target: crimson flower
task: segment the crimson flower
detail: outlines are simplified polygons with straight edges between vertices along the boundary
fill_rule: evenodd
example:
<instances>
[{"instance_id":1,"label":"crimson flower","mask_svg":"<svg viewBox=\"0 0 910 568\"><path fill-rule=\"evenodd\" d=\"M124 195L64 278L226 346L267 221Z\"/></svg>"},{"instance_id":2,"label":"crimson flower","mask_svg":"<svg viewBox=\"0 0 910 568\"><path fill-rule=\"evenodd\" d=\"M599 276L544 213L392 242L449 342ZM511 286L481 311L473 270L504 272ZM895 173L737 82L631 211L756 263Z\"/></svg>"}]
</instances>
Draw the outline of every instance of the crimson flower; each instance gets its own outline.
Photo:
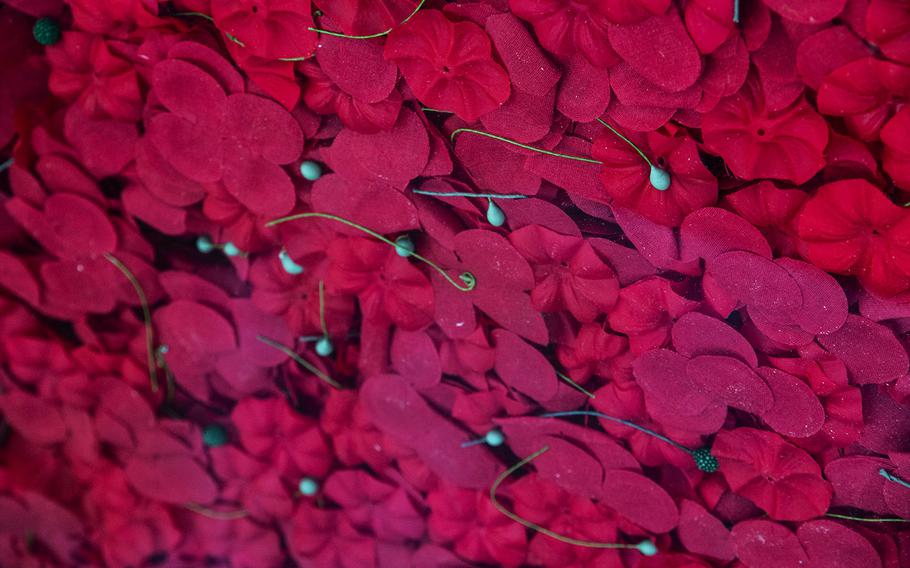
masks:
<instances>
[{"instance_id":1,"label":"crimson flower","mask_svg":"<svg viewBox=\"0 0 910 568\"><path fill-rule=\"evenodd\" d=\"M307 78L303 93L303 99L307 106L317 113L324 115L336 114L345 126L358 132L370 133L391 129L395 124L403 101L397 91L393 91L388 98L374 102L365 102L347 93L331 81L328 75L316 64L305 61L299 68Z\"/></svg>"},{"instance_id":2,"label":"crimson flower","mask_svg":"<svg viewBox=\"0 0 910 568\"><path fill-rule=\"evenodd\" d=\"M803 98L799 98L784 109L771 111L767 108L764 95L757 81L751 80L735 95L723 100L709 113L703 117L702 128L706 150L722 156L735 175L743 179L772 178L799 183L805 183L825 165L824 152L829 136L828 125Z\"/></svg>"},{"instance_id":3,"label":"crimson flower","mask_svg":"<svg viewBox=\"0 0 910 568\"><path fill-rule=\"evenodd\" d=\"M910 288L910 213L888 200L882 192L865 180L854 179L835 182L822 186L806 203L798 220L798 231L804 257L822 269L839 274L854 275L874 294L893 295Z\"/></svg>"},{"instance_id":4,"label":"crimson flower","mask_svg":"<svg viewBox=\"0 0 910 568\"><path fill-rule=\"evenodd\" d=\"M310 3L296 0L218 0L211 4L212 16L217 27L243 43L245 48L258 56L271 59L304 57L312 53L317 44L317 34L307 29L313 25Z\"/></svg>"},{"instance_id":5,"label":"crimson flower","mask_svg":"<svg viewBox=\"0 0 910 568\"><path fill-rule=\"evenodd\" d=\"M665 345L669 339L671 325L677 318L697 307L696 302L688 300L675 292L667 280L660 278L649 278L635 283L621 290L614 308L609 314L609 321L612 329L628 336L631 351L636 354Z\"/></svg>"},{"instance_id":6,"label":"crimson flower","mask_svg":"<svg viewBox=\"0 0 910 568\"><path fill-rule=\"evenodd\" d=\"M427 496L427 503L431 510L428 523L431 538L436 542L454 544L454 550L461 557L474 562L491 563L507 567L516 567L523 564L527 553L527 539L525 529L496 510L485 492L466 489L445 483Z\"/></svg>"},{"instance_id":7,"label":"crimson flower","mask_svg":"<svg viewBox=\"0 0 910 568\"><path fill-rule=\"evenodd\" d=\"M384 243L364 238L344 238L334 240L327 251L330 263L327 281L329 292L336 291L345 294L357 294L361 308L366 318L376 321L391 321L406 329L418 329L432 321L434 310L434 298L433 289L427 277L409 261L397 255L395 249Z\"/></svg>"},{"instance_id":8,"label":"crimson flower","mask_svg":"<svg viewBox=\"0 0 910 568\"><path fill-rule=\"evenodd\" d=\"M367 35L381 32L394 27L402 21L413 11L417 4L417 0L314 0L315 4L334 22L339 26L344 33L352 35Z\"/></svg>"},{"instance_id":9,"label":"crimson flower","mask_svg":"<svg viewBox=\"0 0 910 568\"><path fill-rule=\"evenodd\" d=\"M686 215L694 210L713 205L717 199L717 180L701 162L695 141L683 133L664 133L659 131L638 135L633 134L629 137L649 158L657 166L669 172L671 180L669 188L664 191L657 190L649 181L650 167L632 147L608 129L604 129L598 136L592 147L592 155L604 163L601 179L604 189L617 205L634 210L651 221L670 226L678 226Z\"/></svg>"},{"instance_id":10,"label":"crimson flower","mask_svg":"<svg viewBox=\"0 0 910 568\"><path fill-rule=\"evenodd\" d=\"M116 52L117 43L105 41L102 37L80 32L68 32L63 34L61 42L48 48L47 53L51 68L48 86L55 95L65 99L78 99L79 104L91 115L106 115L120 120L135 121L140 118L143 104L136 67Z\"/></svg>"},{"instance_id":11,"label":"crimson flower","mask_svg":"<svg viewBox=\"0 0 910 568\"><path fill-rule=\"evenodd\" d=\"M787 442L777 434L751 428L720 431L712 447L712 453L717 457L721 472L733 491L751 500L776 520L806 520L825 514L831 499L832 491L830 484L822 478L819 466L808 453Z\"/></svg>"},{"instance_id":12,"label":"crimson flower","mask_svg":"<svg viewBox=\"0 0 910 568\"><path fill-rule=\"evenodd\" d=\"M608 311L616 301L619 284L611 268L601 259L588 242L581 238L563 235L537 225L528 225L511 233L509 237L511 242L531 265L534 271L536 284L531 293L532 304L541 312L554 312L566 309L580 322L591 322L600 314Z\"/></svg>"},{"instance_id":13,"label":"crimson flower","mask_svg":"<svg viewBox=\"0 0 910 568\"><path fill-rule=\"evenodd\" d=\"M882 157L884 169L891 177L896 185L906 191L910 191L910 108L905 107L892 118L884 127L881 132L881 139L884 144L884 149Z\"/></svg>"},{"instance_id":14,"label":"crimson flower","mask_svg":"<svg viewBox=\"0 0 910 568\"><path fill-rule=\"evenodd\" d=\"M385 45L385 58L396 63L410 88L422 103L433 108L450 111L467 121L472 121L504 104L511 92L508 74L492 57L490 39L480 27L471 22L452 22L439 10L422 10L406 24L395 29L390 33Z\"/></svg>"},{"instance_id":15,"label":"crimson flower","mask_svg":"<svg viewBox=\"0 0 910 568\"><path fill-rule=\"evenodd\" d=\"M539 41L546 50L559 56L569 56L581 52L594 66L605 67L618 62L618 57L611 47L606 33L610 25L609 15L612 3L593 0L587 0L580 2L571 2L567 0L510 0L509 7L514 14L532 24ZM618 4L632 5L638 3L633 0L612 1L614 12L618 13L623 10L615 10Z\"/></svg>"}]
</instances>

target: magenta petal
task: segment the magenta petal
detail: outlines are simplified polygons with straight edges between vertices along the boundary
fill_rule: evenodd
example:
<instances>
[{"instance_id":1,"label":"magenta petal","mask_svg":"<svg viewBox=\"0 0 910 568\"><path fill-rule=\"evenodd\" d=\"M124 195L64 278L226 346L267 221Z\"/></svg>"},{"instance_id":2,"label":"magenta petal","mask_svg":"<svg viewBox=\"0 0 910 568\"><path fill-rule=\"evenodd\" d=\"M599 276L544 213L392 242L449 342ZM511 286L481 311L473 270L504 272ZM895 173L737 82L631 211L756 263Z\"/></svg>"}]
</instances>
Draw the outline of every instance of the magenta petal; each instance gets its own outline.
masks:
<instances>
[{"instance_id":1,"label":"magenta petal","mask_svg":"<svg viewBox=\"0 0 910 568\"><path fill-rule=\"evenodd\" d=\"M773 395L765 381L746 365L737 359L724 356L703 355L691 359L686 366L687 375L700 387L706 391L712 393L728 405L753 413L762 414L771 408L774 400Z\"/></svg>"}]
</instances>

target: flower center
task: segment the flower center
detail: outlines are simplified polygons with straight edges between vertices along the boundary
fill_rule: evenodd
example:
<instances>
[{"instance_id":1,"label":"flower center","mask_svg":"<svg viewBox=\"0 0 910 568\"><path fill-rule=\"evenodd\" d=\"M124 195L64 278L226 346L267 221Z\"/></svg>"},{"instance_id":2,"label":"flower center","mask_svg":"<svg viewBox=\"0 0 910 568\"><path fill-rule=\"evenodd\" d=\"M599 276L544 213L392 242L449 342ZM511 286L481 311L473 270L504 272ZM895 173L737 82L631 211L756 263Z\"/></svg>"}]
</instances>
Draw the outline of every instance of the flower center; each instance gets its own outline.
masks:
<instances>
[{"instance_id":1,"label":"flower center","mask_svg":"<svg viewBox=\"0 0 910 568\"><path fill-rule=\"evenodd\" d=\"M450 72L451 70L447 65L443 65L441 68L441 72L444 74L446 74Z\"/></svg>"},{"instance_id":2,"label":"flower center","mask_svg":"<svg viewBox=\"0 0 910 568\"><path fill-rule=\"evenodd\" d=\"M757 135L761 137L767 136L766 135L767 133L765 129L766 128L758 128L757 131Z\"/></svg>"}]
</instances>

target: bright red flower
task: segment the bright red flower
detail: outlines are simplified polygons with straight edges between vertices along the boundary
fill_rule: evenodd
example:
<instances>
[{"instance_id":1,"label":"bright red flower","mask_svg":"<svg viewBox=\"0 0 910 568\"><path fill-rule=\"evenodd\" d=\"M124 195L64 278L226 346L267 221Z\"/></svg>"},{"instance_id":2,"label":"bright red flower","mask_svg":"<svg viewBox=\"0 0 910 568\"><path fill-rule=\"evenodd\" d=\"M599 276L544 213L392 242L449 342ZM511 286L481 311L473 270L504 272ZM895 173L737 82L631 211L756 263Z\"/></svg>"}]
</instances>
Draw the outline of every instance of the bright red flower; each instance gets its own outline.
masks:
<instances>
[{"instance_id":1,"label":"bright red flower","mask_svg":"<svg viewBox=\"0 0 910 568\"><path fill-rule=\"evenodd\" d=\"M894 204L880 191L867 181L855 179L840 181L824 185L806 202L798 220L798 231L804 257L818 267L834 273L857 276L861 283L875 294L893 295L910 288L910 212Z\"/></svg>"},{"instance_id":2,"label":"bright red flower","mask_svg":"<svg viewBox=\"0 0 910 568\"><path fill-rule=\"evenodd\" d=\"M611 23L608 15L613 7L614 15L627 16L633 11L639 16L639 11L622 10L640 3L635 0L585 0L581 2L570 2L566 0L510 0L509 5L512 12L519 17L531 23L541 44L546 50L559 56L569 56L581 52L594 66L605 67L618 62L618 57L610 46L607 31Z\"/></svg>"},{"instance_id":3,"label":"bright red flower","mask_svg":"<svg viewBox=\"0 0 910 568\"><path fill-rule=\"evenodd\" d=\"M563 235L537 225L529 225L510 233L509 238L513 245L531 265L535 274L536 285L531 292L532 304L541 312L556 312L565 309L581 322L591 322L600 314L608 311L616 301L619 284L612 270L597 254L588 242L581 238Z\"/></svg>"},{"instance_id":4,"label":"bright red flower","mask_svg":"<svg viewBox=\"0 0 910 568\"><path fill-rule=\"evenodd\" d=\"M310 2L295 0L218 0L212 2L212 16L217 27L242 42L244 47L257 56L273 59L307 57L316 48L317 34L308 30L313 24Z\"/></svg>"},{"instance_id":5,"label":"bright red flower","mask_svg":"<svg viewBox=\"0 0 910 568\"><path fill-rule=\"evenodd\" d=\"M643 216L657 223L670 226L678 226L686 215L694 210L715 204L717 197L717 180L701 162L695 141L683 132L676 133L652 132L645 134L626 134L649 158L654 165L668 172L671 180L669 188L664 191L657 190L649 181L650 167L632 147L608 129L603 129L593 144L592 156L605 163L601 179L604 188L615 204L634 210Z\"/></svg>"},{"instance_id":6,"label":"bright red flower","mask_svg":"<svg viewBox=\"0 0 910 568\"><path fill-rule=\"evenodd\" d=\"M387 244L366 238L346 238L333 241L328 250L330 264L327 282L329 291L358 295L360 305L365 317L375 321L390 321L406 329L418 329L432 321L434 310L434 299L433 288L425 275L406 259L401 257Z\"/></svg>"},{"instance_id":7,"label":"bright red flower","mask_svg":"<svg viewBox=\"0 0 910 568\"><path fill-rule=\"evenodd\" d=\"M670 329L674 321L682 315L697 308L697 303L686 299L674 291L669 281L661 278L649 278L635 283L621 290L615 306L609 315L610 327L616 331L628 335L631 352L637 354L665 345L669 339Z\"/></svg>"},{"instance_id":8,"label":"bright red flower","mask_svg":"<svg viewBox=\"0 0 910 568\"><path fill-rule=\"evenodd\" d=\"M831 499L832 491L830 484L822 478L819 466L808 453L787 442L777 434L751 428L720 431L712 447L712 452L718 459L721 472L733 491L752 501L775 520L805 520L823 515L827 510Z\"/></svg>"},{"instance_id":9,"label":"bright red flower","mask_svg":"<svg viewBox=\"0 0 910 568\"><path fill-rule=\"evenodd\" d=\"M782 189L773 182L762 181L726 195L721 202L754 226L760 229L778 256L795 256L797 242L795 221L802 206L807 197L805 192L795 189Z\"/></svg>"},{"instance_id":10,"label":"bright red flower","mask_svg":"<svg viewBox=\"0 0 910 568\"><path fill-rule=\"evenodd\" d=\"M884 169L891 177L896 185L906 191L910 191L910 107L905 107L895 115L884 127L881 132L881 139L884 144L882 159Z\"/></svg>"},{"instance_id":11,"label":"bright red flower","mask_svg":"<svg viewBox=\"0 0 910 568\"><path fill-rule=\"evenodd\" d=\"M345 92L331 81L319 66L311 62L305 62L299 68L307 78L303 93L303 99L307 106L315 112L324 115L336 114L345 126L358 132L371 133L391 129L396 123L403 100L397 91L392 91L389 98L375 102L364 102Z\"/></svg>"},{"instance_id":12,"label":"bright red flower","mask_svg":"<svg viewBox=\"0 0 910 568\"><path fill-rule=\"evenodd\" d=\"M910 64L910 20L910 7L901 0L871 0L865 14L865 29L868 39L884 53L889 58L905 64Z\"/></svg>"},{"instance_id":13,"label":"bright red flower","mask_svg":"<svg viewBox=\"0 0 910 568\"><path fill-rule=\"evenodd\" d=\"M121 120L134 121L140 119L143 103L136 67L116 51L117 43L105 41L102 37L79 32L65 32L59 44L48 47L47 52L51 68L48 86L56 96L70 100L77 99L87 113L94 116L105 115Z\"/></svg>"},{"instance_id":14,"label":"bright red flower","mask_svg":"<svg viewBox=\"0 0 910 568\"><path fill-rule=\"evenodd\" d=\"M595 323L582 325L570 343L560 343L557 348L557 356L566 373L575 381L584 384L594 374L607 378L614 376L613 364L622 365L623 361L617 361L618 357L627 352L628 342L621 336L604 330L602 325Z\"/></svg>"},{"instance_id":15,"label":"bright red flower","mask_svg":"<svg viewBox=\"0 0 910 568\"><path fill-rule=\"evenodd\" d=\"M764 94L756 81L750 79L737 95L725 99L703 118L702 129L706 149L721 156L735 175L743 179L772 178L799 183L805 183L825 165L824 152L829 136L828 124L800 97L787 107L777 111L768 111Z\"/></svg>"},{"instance_id":16,"label":"bright red flower","mask_svg":"<svg viewBox=\"0 0 910 568\"><path fill-rule=\"evenodd\" d=\"M695 0L686 4L684 14L686 27L701 53L708 54L713 52L722 46L736 26L733 20L733 3L722 0Z\"/></svg>"},{"instance_id":17,"label":"bright red flower","mask_svg":"<svg viewBox=\"0 0 910 568\"><path fill-rule=\"evenodd\" d=\"M452 22L437 10L422 10L406 24L393 30L386 42L384 56L398 65L407 83L420 101L427 106L452 112L467 121L474 121L480 116L497 108L507 101L511 92L508 74L492 57L490 39L480 27L471 22Z\"/></svg>"},{"instance_id":18,"label":"bright red flower","mask_svg":"<svg viewBox=\"0 0 910 568\"><path fill-rule=\"evenodd\" d=\"M910 67L870 57L866 57L846 63L834 70L825 77L818 91L817 104L819 111L825 114L844 117L845 123L852 132L863 140L874 140L879 134L881 128L905 99L910 96Z\"/></svg>"},{"instance_id":19,"label":"bright red flower","mask_svg":"<svg viewBox=\"0 0 910 568\"><path fill-rule=\"evenodd\" d=\"M455 552L461 557L474 562L491 563L506 567L516 567L523 564L527 553L527 539L525 529L494 508L486 492L460 488L445 483L427 496L427 504L430 509L429 524L430 538L439 543L453 543Z\"/></svg>"},{"instance_id":20,"label":"bright red flower","mask_svg":"<svg viewBox=\"0 0 910 568\"><path fill-rule=\"evenodd\" d=\"M417 0L314 0L314 2L333 22L337 23L343 32L350 35L368 35L381 32L394 27L404 20L414 9L417 5Z\"/></svg>"}]
</instances>

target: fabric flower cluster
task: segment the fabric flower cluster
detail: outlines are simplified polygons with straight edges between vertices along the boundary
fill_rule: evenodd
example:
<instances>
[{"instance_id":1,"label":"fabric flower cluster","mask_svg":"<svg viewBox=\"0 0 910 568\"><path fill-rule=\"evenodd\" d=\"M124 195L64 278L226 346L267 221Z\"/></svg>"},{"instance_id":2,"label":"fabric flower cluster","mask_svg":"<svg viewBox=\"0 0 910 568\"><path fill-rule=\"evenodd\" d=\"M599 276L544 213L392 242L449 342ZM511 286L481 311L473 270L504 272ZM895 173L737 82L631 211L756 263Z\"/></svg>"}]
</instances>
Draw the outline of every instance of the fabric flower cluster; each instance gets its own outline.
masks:
<instances>
[{"instance_id":1,"label":"fabric flower cluster","mask_svg":"<svg viewBox=\"0 0 910 568\"><path fill-rule=\"evenodd\" d=\"M0 393L0 566L221 566L237 568L565 567L906 567L910 549L910 6L904 0L526 0L459 2L403 0L0 0Z\"/></svg>"}]
</instances>

